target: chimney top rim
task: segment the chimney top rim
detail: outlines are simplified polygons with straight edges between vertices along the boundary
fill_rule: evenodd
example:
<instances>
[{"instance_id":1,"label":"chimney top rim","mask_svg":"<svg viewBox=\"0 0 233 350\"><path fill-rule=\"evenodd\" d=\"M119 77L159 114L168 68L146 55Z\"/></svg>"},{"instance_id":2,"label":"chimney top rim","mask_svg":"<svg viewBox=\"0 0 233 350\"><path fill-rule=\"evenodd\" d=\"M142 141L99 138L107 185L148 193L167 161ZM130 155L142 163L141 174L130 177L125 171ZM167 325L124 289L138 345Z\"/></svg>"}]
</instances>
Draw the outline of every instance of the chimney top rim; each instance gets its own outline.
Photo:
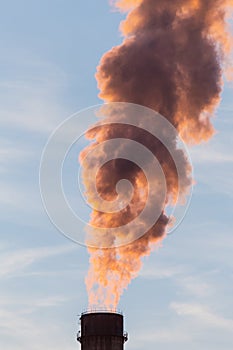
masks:
<instances>
[{"instance_id":1,"label":"chimney top rim","mask_svg":"<svg viewBox=\"0 0 233 350\"><path fill-rule=\"evenodd\" d=\"M85 310L81 313L81 317L85 315L92 314L102 314L100 313L107 314L115 314L123 316L123 312L121 310L117 309L109 309L105 308L107 309L97 308L99 309L89 309Z\"/></svg>"}]
</instances>

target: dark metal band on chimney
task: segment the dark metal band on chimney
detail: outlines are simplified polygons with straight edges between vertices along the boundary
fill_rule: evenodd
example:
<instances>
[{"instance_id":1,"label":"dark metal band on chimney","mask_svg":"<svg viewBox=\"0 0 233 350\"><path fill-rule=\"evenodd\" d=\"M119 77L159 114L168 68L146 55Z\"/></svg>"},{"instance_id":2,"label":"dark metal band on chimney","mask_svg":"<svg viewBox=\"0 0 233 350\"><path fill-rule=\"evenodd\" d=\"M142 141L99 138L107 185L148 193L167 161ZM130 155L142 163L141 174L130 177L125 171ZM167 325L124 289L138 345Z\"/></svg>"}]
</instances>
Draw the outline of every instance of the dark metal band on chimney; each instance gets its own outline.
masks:
<instances>
[{"instance_id":1,"label":"dark metal band on chimney","mask_svg":"<svg viewBox=\"0 0 233 350\"><path fill-rule=\"evenodd\" d=\"M86 312L82 313L80 318L81 324L81 330L78 334L77 339L81 344L81 350L124 350L124 344L128 339L128 334L124 330L124 322L123 315L119 312L98 312Z\"/></svg>"}]
</instances>

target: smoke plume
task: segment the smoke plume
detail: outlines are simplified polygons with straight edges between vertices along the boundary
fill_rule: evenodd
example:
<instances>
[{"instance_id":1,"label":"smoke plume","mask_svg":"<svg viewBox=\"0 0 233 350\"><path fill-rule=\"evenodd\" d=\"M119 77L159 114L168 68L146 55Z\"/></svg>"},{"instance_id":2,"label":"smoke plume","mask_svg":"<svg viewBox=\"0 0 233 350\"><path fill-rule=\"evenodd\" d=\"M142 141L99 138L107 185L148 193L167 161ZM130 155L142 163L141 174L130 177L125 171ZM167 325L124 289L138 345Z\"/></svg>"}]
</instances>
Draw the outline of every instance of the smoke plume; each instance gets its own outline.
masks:
<instances>
[{"instance_id":1,"label":"smoke plume","mask_svg":"<svg viewBox=\"0 0 233 350\"><path fill-rule=\"evenodd\" d=\"M126 20L121 24L121 30L124 36L123 44L113 48L102 57L96 76L100 92L99 96L106 102L128 102L148 107L158 112L171 122L183 139L189 143L198 143L209 140L214 133L211 120L219 103L223 82L223 75L231 49L231 38L226 24L233 4L232 0L120 0L114 3L120 10L128 12ZM166 206L176 203L178 188L186 197L192 183L190 163L182 151L178 149L175 138L172 142L182 170L182 181L178 184L176 167L169 152L158 139L153 139L148 132L133 127L117 125L94 127L86 136L95 142L80 155L81 162L93 146L104 144L106 140L118 138L134 140L148 148L156 157L160 163L166 178L167 193L165 202L160 202L161 214L155 224L139 239L125 246L111 249L89 248L90 258L90 268L86 281L90 306L100 306L115 307L118 303L121 295L132 279L136 277L142 265L142 258L150 254L151 250L164 239L170 218L166 215ZM96 226L109 228L122 226L133 220L142 210L148 196L147 182L142 170L132 162L120 158L120 149L115 149L113 160L100 167L96 179L96 187L101 197L105 200L110 201L117 197L116 186L121 179L127 179L132 185L134 190L129 205L117 213L105 213L101 211L93 210L90 223ZM93 164L85 164L83 174L87 198L91 204L93 201L92 194L93 188L88 173ZM94 161L98 163L103 153L107 152L105 145L96 153ZM103 240L110 239L105 236Z\"/></svg>"}]
</instances>

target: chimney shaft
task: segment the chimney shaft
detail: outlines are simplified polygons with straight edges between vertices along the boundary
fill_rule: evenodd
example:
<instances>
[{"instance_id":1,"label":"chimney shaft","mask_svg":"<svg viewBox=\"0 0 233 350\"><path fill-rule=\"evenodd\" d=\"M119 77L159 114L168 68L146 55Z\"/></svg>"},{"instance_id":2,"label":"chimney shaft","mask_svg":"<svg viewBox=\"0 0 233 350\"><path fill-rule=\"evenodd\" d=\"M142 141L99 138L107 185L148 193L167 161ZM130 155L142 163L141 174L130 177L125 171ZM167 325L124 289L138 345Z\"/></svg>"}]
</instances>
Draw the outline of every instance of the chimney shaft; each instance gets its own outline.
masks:
<instances>
[{"instance_id":1,"label":"chimney shaft","mask_svg":"<svg viewBox=\"0 0 233 350\"><path fill-rule=\"evenodd\" d=\"M77 340L81 343L81 350L124 350L124 342L127 341L127 335L124 331L124 324L123 315L119 313L105 312L88 312L82 314L80 319L81 321L81 330L78 334Z\"/></svg>"}]
</instances>

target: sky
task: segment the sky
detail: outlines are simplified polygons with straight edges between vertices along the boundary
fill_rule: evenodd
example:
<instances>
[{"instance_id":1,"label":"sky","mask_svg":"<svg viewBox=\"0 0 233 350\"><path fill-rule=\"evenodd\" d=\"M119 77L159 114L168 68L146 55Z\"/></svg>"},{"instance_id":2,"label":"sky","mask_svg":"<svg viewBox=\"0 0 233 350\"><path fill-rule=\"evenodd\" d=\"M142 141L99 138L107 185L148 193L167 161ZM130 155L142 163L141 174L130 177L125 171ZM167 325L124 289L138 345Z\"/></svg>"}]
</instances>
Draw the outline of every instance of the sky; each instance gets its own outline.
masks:
<instances>
[{"instance_id":1,"label":"sky","mask_svg":"<svg viewBox=\"0 0 233 350\"><path fill-rule=\"evenodd\" d=\"M123 15L111 10L107 0L91 1L57 0L25 1L10 0L1 4L0 23L1 62L0 95L0 141L1 145L0 182L1 187L0 200L1 223L0 260L0 347L7 350L68 349L79 349L76 339L79 315L88 306L84 280L88 270L88 255L86 249L63 236L51 223L43 207L40 195L39 182L40 158L48 137L55 127L69 116L83 109L100 103L94 74L98 63L103 53L121 42L122 38L118 28ZM233 83L226 82L214 123L217 133L211 141L189 150L194 170L195 183L191 204L183 221L175 231L164 240L162 247L146 258L138 279L133 280L121 299L119 307L125 314L125 328L129 333L129 340L125 346L126 350L138 350L143 348L163 350L201 349L205 348L231 350L233 345L233 241L232 232L233 166L232 143Z\"/></svg>"}]
</instances>

